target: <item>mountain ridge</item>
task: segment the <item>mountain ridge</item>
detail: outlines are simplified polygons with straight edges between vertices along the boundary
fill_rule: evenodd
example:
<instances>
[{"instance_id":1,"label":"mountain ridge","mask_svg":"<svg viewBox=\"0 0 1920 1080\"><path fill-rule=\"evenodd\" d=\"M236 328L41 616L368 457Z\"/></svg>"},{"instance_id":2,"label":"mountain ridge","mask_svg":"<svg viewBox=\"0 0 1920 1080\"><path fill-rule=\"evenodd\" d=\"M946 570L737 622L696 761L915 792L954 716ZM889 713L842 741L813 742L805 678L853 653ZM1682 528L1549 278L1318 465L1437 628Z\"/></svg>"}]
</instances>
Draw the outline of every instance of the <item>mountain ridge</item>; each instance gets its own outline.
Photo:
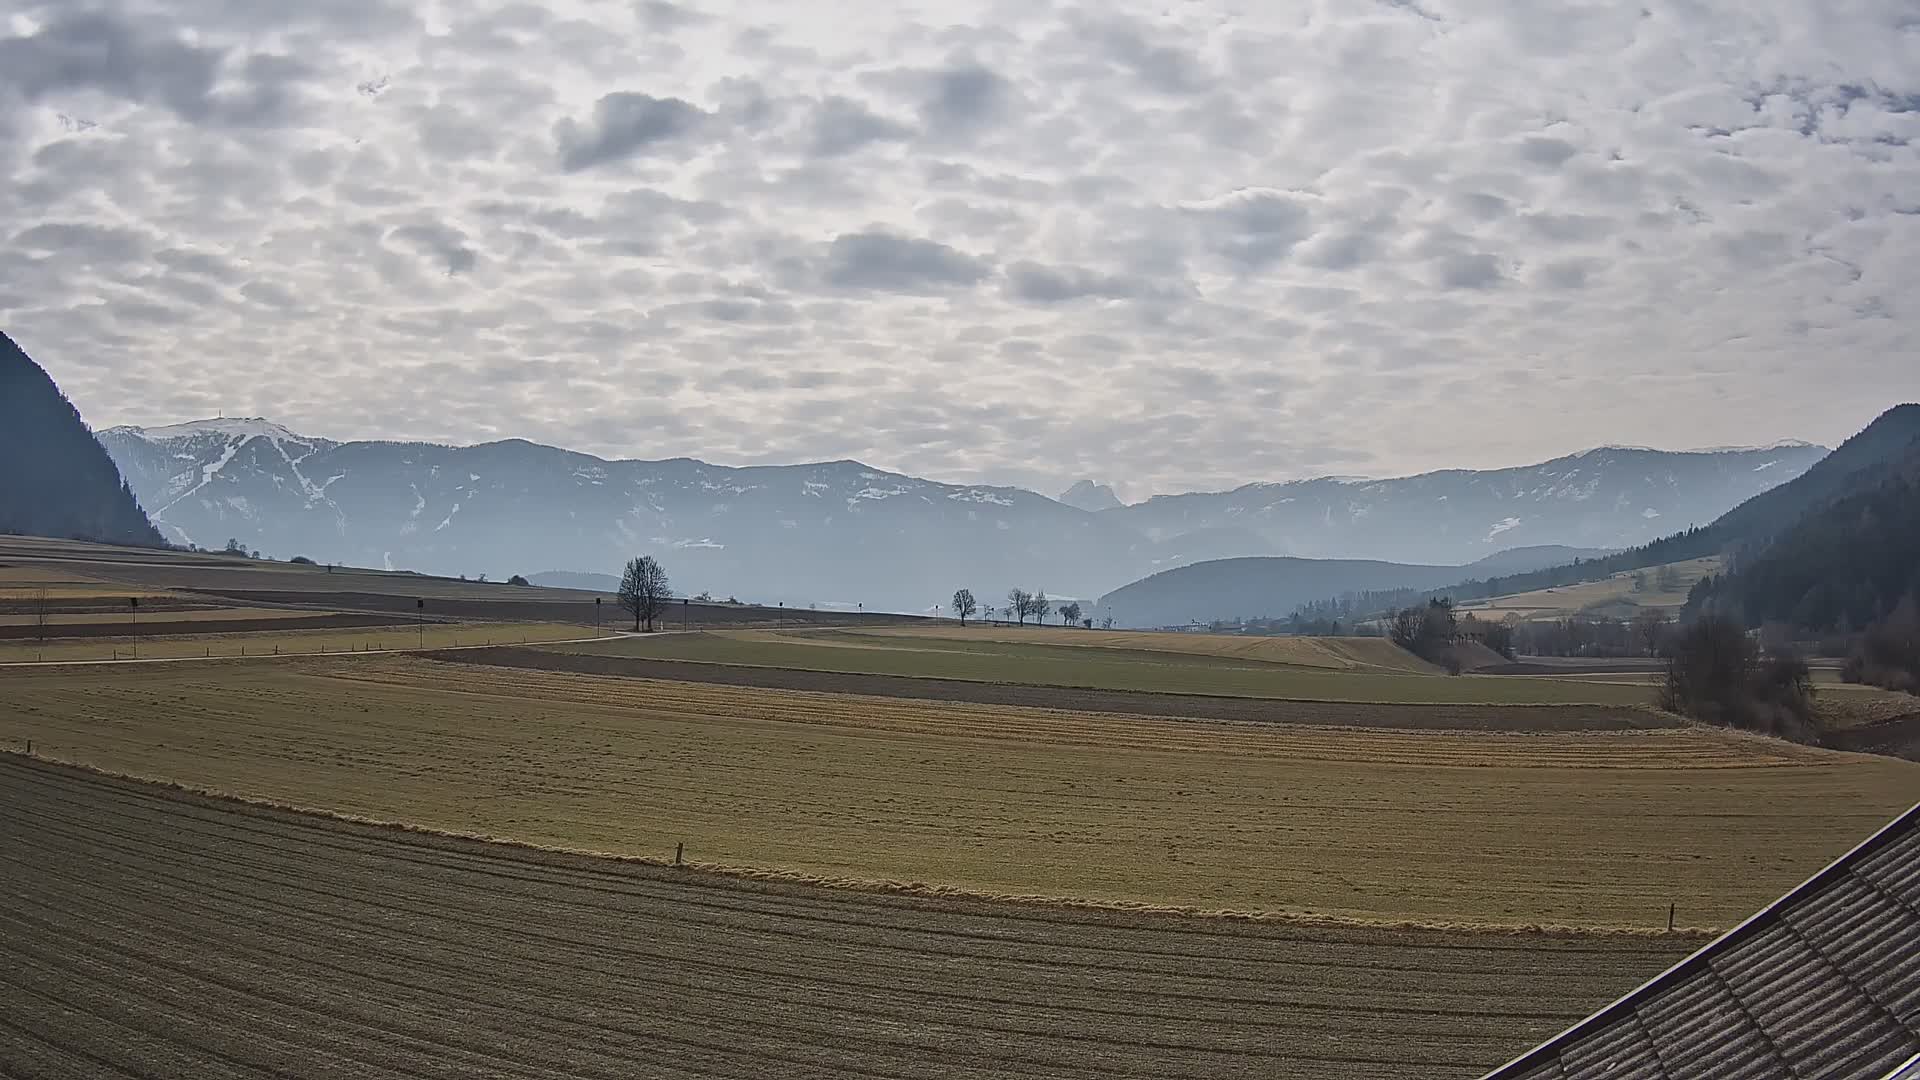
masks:
<instances>
[{"instance_id":1,"label":"mountain ridge","mask_svg":"<svg viewBox=\"0 0 1920 1080\"><path fill-rule=\"evenodd\" d=\"M1341 499L1311 505L1317 530L1259 515L1221 514L1160 528L1137 528L1124 517L1142 503L1089 512L1010 485L944 483L848 460L724 467L690 457L610 459L518 438L468 445L396 440L339 441L302 435L262 417L238 417L107 429L99 435L170 540L216 548L231 536L250 549L350 563L499 576L533 569L604 571L641 552L661 556L686 588L788 603L865 603L897 610L928 610L962 584L985 597L1018 585L1086 599L1160 570L1228 556L1313 554L1294 534L1307 530L1320 548L1368 538L1381 561L1460 566L1510 548L1565 543L1577 548L1620 548L1650 531L1639 507L1584 506L1605 528L1560 528L1553 519L1563 508L1524 493L1562 481L1563 465L1514 467L1514 495L1492 511L1468 509L1451 530L1394 530L1413 499L1433 503L1486 485L1485 474L1461 469L1379 481L1290 481L1280 488L1318 484ZM1672 465L1662 505L1724 509L1764 481L1783 479L1800 466L1797 458L1758 477L1751 460L1735 455L1706 470ZM1614 488L1631 487L1598 458L1586 467ZM1655 473L1672 456L1649 450Z\"/></svg>"}]
</instances>

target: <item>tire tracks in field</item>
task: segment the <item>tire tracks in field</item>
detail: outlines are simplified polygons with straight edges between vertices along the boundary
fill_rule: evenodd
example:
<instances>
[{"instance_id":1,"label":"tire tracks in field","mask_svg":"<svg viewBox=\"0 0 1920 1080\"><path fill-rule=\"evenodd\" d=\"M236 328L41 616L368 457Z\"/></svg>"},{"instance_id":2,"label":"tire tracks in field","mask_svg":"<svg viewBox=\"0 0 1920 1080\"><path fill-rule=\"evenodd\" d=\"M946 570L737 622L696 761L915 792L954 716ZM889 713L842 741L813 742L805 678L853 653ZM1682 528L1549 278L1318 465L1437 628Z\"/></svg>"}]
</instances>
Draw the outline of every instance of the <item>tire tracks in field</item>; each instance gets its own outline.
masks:
<instances>
[{"instance_id":1,"label":"tire tracks in field","mask_svg":"<svg viewBox=\"0 0 1920 1080\"><path fill-rule=\"evenodd\" d=\"M1474 935L1340 931L1109 913L1009 911L975 902L920 900L734 880L308 817L0 757L0 802L12 827L0 836L0 955L15 959L0 983L34 982L40 1016L102 1014L101 1022L42 1024L33 1051L0 1049L0 1072L99 1072L85 1055L159 1076L190 1075L151 1033L181 1031L198 1040L218 1016L212 1075L274 1068L296 1075L626 1076L959 1077L1370 1076L1415 1060L1463 1075L1561 1018L1506 984L1537 963L1556 971L1535 987L1565 992L1568 1014L1605 997L1671 958L1673 951L1510 934L1473 949ZM1427 1007L1475 990L1493 993L1480 1010ZM1344 974L1358 976L1326 997L1294 992ZM124 1045L118 1058L88 1047L103 1040Z\"/></svg>"}]
</instances>

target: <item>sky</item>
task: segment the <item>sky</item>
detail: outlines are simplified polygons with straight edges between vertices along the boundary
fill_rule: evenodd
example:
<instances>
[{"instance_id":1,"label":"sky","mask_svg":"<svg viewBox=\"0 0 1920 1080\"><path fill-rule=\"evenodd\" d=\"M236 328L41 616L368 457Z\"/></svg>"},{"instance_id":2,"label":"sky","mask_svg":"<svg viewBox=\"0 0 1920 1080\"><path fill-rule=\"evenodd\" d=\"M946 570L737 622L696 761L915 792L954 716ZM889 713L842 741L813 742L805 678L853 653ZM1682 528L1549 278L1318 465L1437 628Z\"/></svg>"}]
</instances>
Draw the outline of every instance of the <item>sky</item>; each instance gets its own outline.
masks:
<instances>
[{"instance_id":1,"label":"sky","mask_svg":"<svg viewBox=\"0 0 1920 1080\"><path fill-rule=\"evenodd\" d=\"M607 456L754 464L847 458L941 480L1022 484L1053 493L1081 476L1114 483L1126 497L1255 481L1521 464L1608 442L1668 447L1843 439L1896 401L1920 398L1920 10L1909 0L1654 0L1581 4L1506 0L812 3L141 0L0 0L0 320L98 427L260 414L308 435L470 442L517 436Z\"/></svg>"}]
</instances>

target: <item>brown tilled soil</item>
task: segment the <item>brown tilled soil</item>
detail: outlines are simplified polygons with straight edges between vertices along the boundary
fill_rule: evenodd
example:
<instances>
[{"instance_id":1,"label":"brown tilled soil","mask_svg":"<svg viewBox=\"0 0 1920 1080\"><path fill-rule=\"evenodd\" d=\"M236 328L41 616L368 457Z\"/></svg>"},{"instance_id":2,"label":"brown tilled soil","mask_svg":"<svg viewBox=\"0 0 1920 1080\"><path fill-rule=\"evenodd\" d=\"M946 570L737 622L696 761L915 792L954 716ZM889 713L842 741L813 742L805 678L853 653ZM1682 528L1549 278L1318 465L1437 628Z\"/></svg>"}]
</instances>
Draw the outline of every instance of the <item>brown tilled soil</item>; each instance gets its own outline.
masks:
<instances>
[{"instance_id":1,"label":"brown tilled soil","mask_svg":"<svg viewBox=\"0 0 1920 1080\"><path fill-rule=\"evenodd\" d=\"M11 1077L699 1077L864 1078L1474 1077L1668 966L1697 940L1336 928L904 897L756 881L445 838L226 802L0 754L0 1075Z\"/></svg>"},{"instance_id":2,"label":"brown tilled soil","mask_svg":"<svg viewBox=\"0 0 1920 1080\"><path fill-rule=\"evenodd\" d=\"M1424 705L1281 700L1100 690L803 670L550 652L536 649L506 648L420 654L441 661L711 684L1141 715L1350 726L1450 730L1533 731L1609 731L1676 727L1678 720L1649 710L1590 705L1558 706Z\"/></svg>"},{"instance_id":3,"label":"brown tilled soil","mask_svg":"<svg viewBox=\"0 0 1920 1080\"><path fill-rule=\"evenodd\" d=\"M271 631L319 630L412 624L412 620L401 620L392 615L337 613L287 618L200 620L140 620L136 633L143 638L187 635L232 634ZM0 625L0 640L28 640L44 636L48 640L81 638L128 637L134 628L128 621L107 623L52 623L43 628L30 625Z\"/></svg>"}]
</instances>

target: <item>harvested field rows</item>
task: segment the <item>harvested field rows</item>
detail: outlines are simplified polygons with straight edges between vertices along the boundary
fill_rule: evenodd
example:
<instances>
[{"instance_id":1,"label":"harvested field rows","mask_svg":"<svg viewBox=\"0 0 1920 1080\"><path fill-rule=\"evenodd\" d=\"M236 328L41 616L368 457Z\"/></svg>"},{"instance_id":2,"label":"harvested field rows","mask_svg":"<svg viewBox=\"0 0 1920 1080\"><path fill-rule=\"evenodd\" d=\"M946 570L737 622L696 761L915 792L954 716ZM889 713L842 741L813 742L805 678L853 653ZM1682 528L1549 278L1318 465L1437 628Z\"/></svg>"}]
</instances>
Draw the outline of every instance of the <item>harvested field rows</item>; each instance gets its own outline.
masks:
<instances>
[{"instance_id":1,"label":"harvested field rows","mask_svg":"<svg viewBox=\"0 0 1920 1080\"><path fill-rule=\"evenodd\" d=\"M1651 704L1651 687L1553 679L1454 677L1372 667L1350 669L1288 664L1218 654L1055 644L1040 640L1017 642L955 639L931 634L902 635L863 630L795 634L726 631L668 635L562 647L562 651L586 655L713 663L739 666L1120 691L1325 701L1464 704Z\"/></svg>"},{"instance_id":2,"label":"harvested field rows","mask_svg":"<svg viewBox=\"0 0 1920 1080\"><path fill-rule=\"evenodd\" d=\"M893 897L728 878L407 833L211 800L0 755L0 1016L0 1073L12 1077L500 1077L1065 1078L1474 1076L1659 970L1697 943L1692 939L1375 931Z\"/></svg>"},{"instance_id":3,"label":"harvested field rows","mask_svg":"<svg viewBox=\"0 0 1920 1080\"><path fill-rule=\"evenodd\" d=\"M1920 766L1695 729L1585 733L1453 733L1234 724L592 677L378 657L246 664L15 670L0 674L0 739L33 739L42 755L274 801L570 849L665 857L684 841L690 860L854 884L923 883L989 896L1044 896L1154 905L1497 925L1660 926L1675 902L1683 925L1728 925L1780 893L1914 800Z\"/></svg>"}]
</instances>

